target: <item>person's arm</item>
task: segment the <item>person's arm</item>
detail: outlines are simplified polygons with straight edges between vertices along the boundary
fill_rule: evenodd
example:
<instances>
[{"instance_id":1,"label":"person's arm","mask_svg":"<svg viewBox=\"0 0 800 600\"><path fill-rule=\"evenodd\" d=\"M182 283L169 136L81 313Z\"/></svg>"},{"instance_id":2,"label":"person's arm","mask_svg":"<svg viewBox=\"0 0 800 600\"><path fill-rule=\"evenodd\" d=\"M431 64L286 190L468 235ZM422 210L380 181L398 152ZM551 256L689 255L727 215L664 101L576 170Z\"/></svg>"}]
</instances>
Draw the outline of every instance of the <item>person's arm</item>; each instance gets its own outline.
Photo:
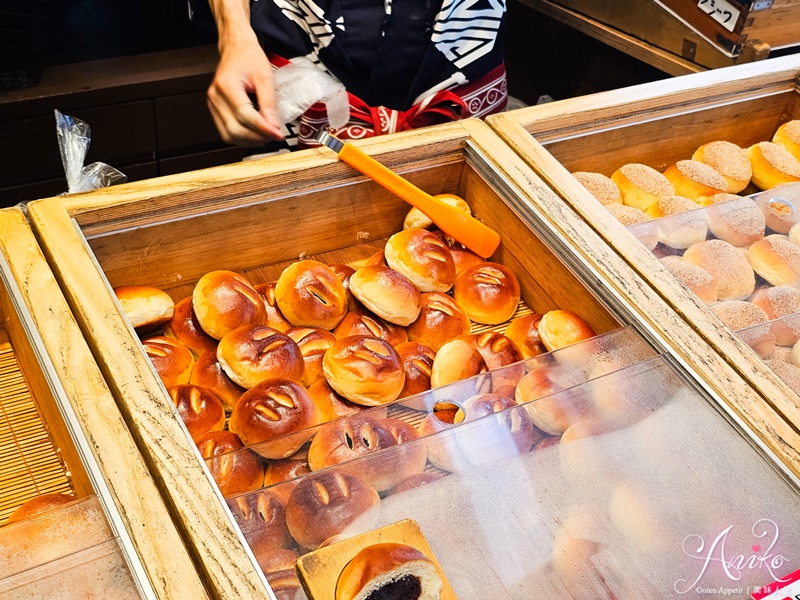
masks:
<instances>
[{"instance_id":1,"label":"person's arm","mask_svg":"<svg viewBox=\"0 0 800 600\"><path fill-rule=\"evenodd\" d=\"M218 28L220 59L214 79L208 91L208 105L216 126L225 142L242 146L259 146L269 141L282 139L276 105L271 66L249 22L249 0L208 0ZM247 93L256 94L258 110L253 105Z\"/></svg>"}]
</instances>

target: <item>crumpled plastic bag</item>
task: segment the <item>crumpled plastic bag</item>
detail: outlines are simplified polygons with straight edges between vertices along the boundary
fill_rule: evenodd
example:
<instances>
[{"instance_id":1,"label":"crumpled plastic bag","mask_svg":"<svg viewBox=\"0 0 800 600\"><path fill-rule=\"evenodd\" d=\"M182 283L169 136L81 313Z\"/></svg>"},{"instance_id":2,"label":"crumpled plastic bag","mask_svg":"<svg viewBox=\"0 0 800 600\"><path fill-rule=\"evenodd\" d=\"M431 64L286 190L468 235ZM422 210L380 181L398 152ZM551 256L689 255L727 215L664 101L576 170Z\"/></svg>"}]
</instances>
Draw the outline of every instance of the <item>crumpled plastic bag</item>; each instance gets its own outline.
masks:
<instances>
[{"instance_id":1,"label":"crumpled plastic bag","mask_svg":"<svg viewBox=\"0 0 800 600\"><path fill-rule=\"evenodd\" d=\"M85 192L119 183L125 183L128 177L112 166L99 162L84 166L85 158L91 142L91 131L89 125L79 119L62 114L59 110L55 110L56 126L59 147L68 185L68 193Z\"/></svg>"},{"instance_id":2,"label":"crumpled plastic bag","mask_svg":"<svg viewBox=\"0 0 800 600\"><path fill-rule=\"evenodd\" d=\"M350 110L346 91L342 83L318 68L306 57L291 59L290 64L277 69L273 75L275 86L277 90L278 109L283 123L288 123L297 119L316 102L323 102L326 106L329 122L332 129L344 127L349 119Z\"/></svg>"}]
</instances>

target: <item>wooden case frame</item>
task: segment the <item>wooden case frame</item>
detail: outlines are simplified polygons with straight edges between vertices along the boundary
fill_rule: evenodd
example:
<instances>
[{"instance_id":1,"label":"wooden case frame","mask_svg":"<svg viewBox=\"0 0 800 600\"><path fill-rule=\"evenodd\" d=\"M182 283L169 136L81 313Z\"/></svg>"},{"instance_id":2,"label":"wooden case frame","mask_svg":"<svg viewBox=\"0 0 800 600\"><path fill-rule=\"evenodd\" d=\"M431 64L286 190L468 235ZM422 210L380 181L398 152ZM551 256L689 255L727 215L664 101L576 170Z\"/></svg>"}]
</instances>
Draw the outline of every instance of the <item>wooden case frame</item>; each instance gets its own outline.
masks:
<instances>
[{"instance_id":1,"label":"wooden case frame","mask_svg":"<svg viewBox=\"0 0 800 600\"><path fill-rule=\"evenodd\" d=\"M112 530L118 538L142 597L152 599L208 598L207 594L154 481L142 458L95 361L21 210L16 208L0 211L0 298L5 329L1 332L11 342L24 376L52 438L70 472L71 482L78 497L95 493L102 504Z\"/></svg>"},{"instance_id":2,"label":"wooden case frame","mask_svg":"<svg viewBox=\"0 0 800 600\"><path fill-rule=\"evenodd\" d=\"M299 251L314 255L388 236L399 228L408 206L337 159L328 149L318 149L152 180L67 197L40 200L29 205L29 215L49 261L120 406L214 594L228 598L264 596L265 587L252 556L184 427L176 418L170 401L113 296L110 285L146 284L169 288L192 283L209 270L223 268L245 270L263 259L263 248L255 247L255 218L275 226L274 235L263 234L273 262L296 260ZM800 437L686 323L482 122L472 120L355 142L359 147L431 193L450 191L466 195L477 215L503 235L504 242L494 257L519 273L542 273L542 283L521 275L524 300L535 310L578 305L599 332L627 322L673 361L722 408L728 409L727 398L748 418L738 423L769 424L774 443L759 446L765 453L780 450L791 467L786 475L800 474ZM202 228L202 244L196 244L198 227ZM666 329L675 332L667 342ZM733 421L740 415L727 411ZM194 241L188 247L182 236Z\"/></svg>"},{"instance_id":3,"label":"wooden case frame","mask_svg":"<svg viewBox=\"0 0 800 600\"><path fill-rule=\"evenodd\" d=\"M765 130L772 134L782 121L800 117L800 57L793 56L744 65L524 109L491 117L486 121L545 182L579 214L604 241L686 321L688 325L758 393L765 408L782 418L795 432L800 428L800 399L761 359L698 299L686 290L671 273L570 175L570 170L597 171L608 175L626 162L641 162L662 171L675 162L689 157L701 143L724 138L744 146L763 140ZM730 405L789 466L797 474L797 453L776 432L773 422L759 422L734 395L727 398ZM659 143L666 129L673 133L670 144Z\"/></svg>"}]
</instances>

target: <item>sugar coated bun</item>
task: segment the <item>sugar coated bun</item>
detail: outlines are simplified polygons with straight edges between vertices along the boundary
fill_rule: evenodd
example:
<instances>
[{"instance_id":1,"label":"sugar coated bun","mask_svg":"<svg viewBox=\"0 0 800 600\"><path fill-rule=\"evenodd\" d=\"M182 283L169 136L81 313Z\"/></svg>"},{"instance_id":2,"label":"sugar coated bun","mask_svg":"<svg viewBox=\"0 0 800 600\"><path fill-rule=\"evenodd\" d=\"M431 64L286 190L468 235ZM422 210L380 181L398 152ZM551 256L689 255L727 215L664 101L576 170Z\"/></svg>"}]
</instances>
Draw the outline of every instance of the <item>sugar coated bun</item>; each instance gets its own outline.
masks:
<instances>
[{"instance_id":1,"label":"sugar coated bun","mask_svg":"<svg viewBox=\"0 0 800 600\"><path fill-rule=\"evenodd\" d=\"M800 367L800 341L797 341L791 349L790 362L796 367Z\"/></svg>"},{"instance_id":2,"label":"sugar coated bun","mask_svg":"<svg viewBox=\"0 0 800 600\"><path fill-rule=\"evenodd\" d=\"M729 194L715 196L711 199L718 199L723 201L714 202L705 209L709 219L709 229L713 236L738 247L747 247L764 237L766 224L765 215L757 205L749 199Z\"/></svg>"},{"instance_id":3,"label":"sugar coated bun","mask_svg":"<svg viewBox=\"0 0 800 600\"><path fill-rule=\"evenodd\" d=\"M360 305L353 295L350 289L350 278L356 269L348 265L342 264L332 264L334 265L329 265L342 283L346 291L348 302L348 310L353 311Z\"/></svg>"},{"instance_id":4,"label":"sugar coated bun","mask_svg":"<svg viewBox=\"0 0 800 600\"><path fill-rule=\"evenodd\" d=\"M175 305L172 318L165 324L164 331L165 335L176 339L185 346L197 357L209 350L216 350L217 340L208 335L202 328L196 318L192 305L192 297L183 299Z\"/></svg>"},{"instance_id":5,"label":"sugar coated bun","mask_svg":"<svg viewBox=\"0 0 800 600\"><path fill-rule=\"evenodd\" d=\"M264 467L262 461L255 453L245 448L240 438L235 434L229 431L213 431L201 435L195 438L195 442L223 496L227 498L255 490L261 488L264 480Z\"/></svg>"},{"instance_id":6,"label":"sugar coated bun","mask_svg":"<svg viewBox=\"0 0 800 600\"><path fill-rule=\"evenodd\" d=\"M260 383L243 394L232 412L229 423L229 430L237 434L247 446L260 444L253 449L266 458L276 459L285 458L292 454L310 438L314 431L307 430L320 422L319 413L302 385L294 381L286 379L270 379Z\"/></svg>"},{"instance_id":7,"label":"sugar coated bun","mask_svg":"<svg viewBox=\"0 0 800 600\"><path fill-rule=\"evenodd\" d=\"M258 555L289 546L291 541L286 522L286 517L284 508L278 500L267 490L259 490L228 500L228 504L235 520L245 537L254 554Z\"/></svg>"},{"instance_id":8,"label":"sugar coated bun","mask_svg":"<svg viewBox=\"0 0 800 600\"><path fill-rule=\"evenodd\" d=\"M349 416L363 411L366 407L352 402L338 394L331 388L326 379L323 377L314 382L308 389L308 393L321 415L321 421L326 422L334 420L344 416ZM381 416L385 417L385 413Z\"/></svg>"},{"instance_id":9,"label":"sugar coated bun","mask_svg":"<svg viewBox=\"0 0 800 600\"><path fill-rule=\"evenodd\" d=\"M122 286L113 289L126 316L137 332L151 332L162 326L172 318L174 309L174 303L171 297L165 292L155 287L143 286Z\"/></svg>"},{"instance_id":10,"label":"sugar coated bun","mask_svg":"<svg viewBox=\"0 0 800 600\"><path fill-rule=\"evenodd\" d=\"M221 431L225 424L225 412L222 402L214 392L194 385L178 385L168 389L169 394L192 438L211 431Z\"/></svg>"},{"instance_id":11,"label":"sugar coated bun","mask_svg":"<svg viewBox=\"0 0 800 600\"><path fill-rule=\"evenodd\" d=\"M335 342L336 338L333 333L319 328L293 327L285 332L297 345L303 358L304 364L303 374L300 382L307 387L324 377L322 369L322 360L325 353Z\"/></svg>"},{"instance_id":12,"label":"sugar coated bun","mask_svg":"<svg viewBox=\"0 0 800 600\"><path fill-rule=\"evenodd\" d=\"M403 229L430 229L434 224L423 212L416 208L412 208L407 215L403 224ZM456 208L467 215L471 215L471 210L468 204L460 197L454 194L437 194L433 197L448 205Z\"/></svg>"},{"instance_id":13,"label":"sugar coated bun","mask_svg":"<svg viewBox=\"0 0 800 600\"><path fill-rule=\"evenodd\" d=\"M443 344L456 338L469 333L471 326L469 318L464 310L451 296L440 293L428 293L422 294L420 314L416 321L407 327L408 341L415 341L427 345L437 352Z\"/></svg>"},{"instance_id":14,"label":"sugar coated bun","mask_svg":"<svg viewBox=\"0 0 800 600\"><path fill-rule=\"evenodd\" d=\"M266 310L266 320L264 324L280 332L285 333L292 325L283 315L278 307L275 292L275 288L278 282L270 282L268 283L256 285L255 288L264 301Z\"/></svg>"},{"instance_id":15,"label":"sugar coated bun","mask_svg":"<svg viewBox=\"0 0 800 600\"><path fill-rule=\"evenodd\" d=\"M776 347L771 357L768 357L773 360L785 362L792 363L792 355L793 347Z\"/></svg>"},{"instance_id":16,"label":"sugar coated bun","mask_svg":"<svg viewBox=\"0 0 800 600\"><path fill-rule=\"evenodd\" d=\"M312 471L318 471L334 465L345 463L372 455L377 452L413 441L418 438L418 434L412 425L395 419L376 419L366 415L359 415L333 422L322 426L312 440L308 453L309 465ZM384 454L377 460L362 460L358 463L347 468L351 468L379 492L391 489L408 476L422 472L426 463L426 452L424 444L409 444L392 452L392 459L388 460Z\"/></svg>"},{"instance_id":17,"label":"sugar coated bun","mask_svg":"<svg viewBox=\"0 0 800 600\"><path fill-rule=\"evenodd\" d=\"M513 320L508 326L505 331L505 335L513 344L522 359L527 359L532 358L547 351L540 338L538 331L538 325L543 315L537 313L533 313Z\"/></svg>"},{"instance_id":18,"label":"sugar coated bun","mask_svg":"<svg viewBox=\"0 0 800 600\"><path fill-rule=\"evenodd\" d=\"M194 289L192 297L194 312L203 330L212 337L219 340L231 331L243 325L266 323L266 309L262 298L246 278L237 273L229 271L213 271L201 277Z\"/></svg>"},{"instance_id":19,"label":"sugar coated bun","mask_svg":"<svg viewBox=\"0 0 800 600\"><path fill-rule=\"evenodd\" d=\"M463 340L458 339L445 343L437 352L432 366L431 377L431 384L433 388L439 387L483 373L487 368L484 360L478 352Z\"/></svg>"},{"instance_id":20,"label":"sugar coated bun","mask_svg":"<svg viewBox=\"0 0 800 600\"><path fill-rule=\"evenodd\" d=\"M716 280L718 300L742 300L748 297L753 291L755 287L755 275L747 260L737 248L721 240L708 240L691 246L683 255L683 259L706 270Z\"/></svg>"},{"instance_id":21,"label":"sugar coated bun","mask_svg":"<svg viewBox=\"0 0 800 600\"><path fill-rule=\"evenodd\" d=\"M453 285L456 275L454 262L447 244L431 232L421 229L408 229L395 234L388 239L384 252L386 261L389 267L400 273L413 282L421 292L447 292Z\"/></svg>"},{"instance_id":22,"label":"sugar coated bun","mask_svg":"<svg viewBox=\"0 0 800 600\"><path fill-rule=\"evenodd\" d=\"M622 224L627 227L628 226L647 222L652 219L642 210L631 206L613 204L611 205L606 205L606 209Z\"/></svg>"},{"instance_id":23,"label":"sugar coated bun","mask_svg":"<svg viewBox=\"0 0 800 600\"><path fill-rule=\"evenodd\" d=\"M659 261L678 279L691 291L697 295L705 304L712 304L717 302L717 294L716 283L711 274L694 264L681 260L681 258L676 256L666 256Z\"/></svg>"},{"instance_id":24,"label":"sugar coated bun","mask_svg":"<svg viewBox=\"0 0 800 600\"><path fill-rule=\"evenodd\" d=\"M270 461L267 467L263 480L263 484L281 503L285 507L291 494L298 481L292 481L311 472L308 462L308 454L307 449L303 448L288 458Z\"/></svg>"},{"instance_id":25,"label":"sugar coated bun","mask_svg":"<svg viewBox=\"0 0 800 600\"><path fill-rule=\"evenodd\" d=\"M278 307L286 319L294 326L317 327L331 331L342 319L347 311L348 303L347 294L343 284L331 268L317 261L309 260L301 260L284 269L276 284L275 294Z\"/></svg>"},{"instance_id":26,"label":"sugar coated bun","mask_svg":"<svg viewBox=\"0 0 800 600\"><path fill-rule=\"evenodd\" d=\"M248 389L267 379L276 378L284 378L300 381L304 372L304 359L299 347L292 338L269 327L262 325L246 325L231 332L221 339L217 349L217 358L223 370L237 384Z\"/></svg>"},{"instance_id":27,"label":"sugar coated bun","mask_svg":"<svg viewBox=\"0 0 800 600\"><path fill-rule=\"evenodd\" d=\"M496 460L501 460L528 453L535 442L541 437L541 433L536 430L528 414L522 407L518 407L514 399L502 395L489 393L472 396L462 403L466 417L465 422L476 421L494 413L494 418L482 420L480 426L456 428L456 437L463 454L474 466ZM486 443L492 439L497 443Z\"/></svg>"},{"instance_id":28,"label":"sugar coated bun","mask_svg":"<svg viewBox=\"0 0 800 600\"><path fill-rule=\"evenodd\" d=\"M329 471L303 478L291 493L286 509L286 518L290 533L300 546L304 548L315 549L330 537L341 533L358 518L380 504L378 493L363 479L353 474Z\"/></svg>"},{"instance_id":29,"label":"sugar coated bun","mask_svg":"<svg viewBox=\"0 0 800 600\"><path fill-rule=\"evenodd\" d=\"M794 244L784 235L772 234L751 245L747 252L747 259L755 272L773 286L787 285L792 286L800 285L800 247Z\"/></svg>"},{"instance_id":30,"label":"sugar coated bun","mask_svg":"<svg viewBox=\"0 0 800 600\"><path fill-rule=\"evenodd\" d=\"M774 194L762 194L756 199L756 203L765 216L766 226L774 232L781 234L788 234L792 227L800 221L800 211L795 203L780 197L780 190L775 190Z\"/></svg>"},{"instance_id":31,"label":"sugar coated bun","mask_svg":"<svg viewBox=\"0 0 800 600\"><path fill-rule=\"evenodd\" d=\"M572 174L602 205L616 204L621 205L623 201L620 189L614 181L608 177L599 173L591 172L576 172Z\"/></svg>"},{"instance_id":32,"label":"sugar coated bun","mask_svg":"<svg viewBox=\"0 0 800 600\"><path fill-rule=\"evenodd\" d=\"M800 395L800 368L792 364L780 361L772 360L766 362L769 367L793 390Z\"/></svg>"},{"instance_id":33,"label":"sugar coated bun","mask_svg":"<svg viewBox=\"0 0 800 600\"><path fill-rule=\"evenodd\" d=\"M233 382L222 368L217 358L216 349L205 352L198 358L193 368L189 379L189 383L212 391L219 397L227 411L232 411L245 389Z\"/></svg>"},{"instance_id":34,"label":"sugar coated bun","mask_svg":"<svg viewBox=\"0 0 800 600\"><path fill-rule=\"evenodd\" d=\"M800 182L800 159L796 158L784 147L772 142L761 142L749 147L748 153L753 169L753 183L762 190L771 189L783 184Z\"/></svg>"},{"instance_id":35,"label":"sugar coated bun","mask_svg":"<svg viewBox=\"0 0 800 600\"><path fill-rule=\"evenodd\" d=\"M708 218L705 211L699 210L693 210L700 208L692 200L679 196L671 196L660 199L650 207L651 216L658 218L657 213L669 218L661 219L655 223L657 237L660 242L675 249L685 249L694 244L705 240L708 232Z\"/></svg>"},{"instance_id":36,"label":"sugar coated bun","mask_svg":"<svg viewBox=\"0 0 800 600\"><path fill-rule=\"evenodd\" d=\"M762 289L754 294L750 302L762 309L769 320L773 322L771 327L774 334L776 343L780 346L793 346L800 337L800 317L789 317L795 313L800 312L800 289L788 286L778 286Z\"/></svg>"},{"instance_id":37,"label":"sugar coated bun","mask_svg":"<svg viewBox=\"0 0 800 600\"><path fill-rule=\"evenodd\" d=\"M441 597L442 581L435 564L419 550L405 544L389 543L382 543L364 547L344 568L337 579L335 600L376 600L380 599L437 600Z\"/></svg>"},{"instance_id":38,"label":"sugar coated bun","mask_svg":"<svg viewBox=\"0 0 800 600\"><path fill-rule=\"evenodd\" d=\"M735 144L725 141L713 141L699 147L692 156L692 160L700 162L710 166L724 178L727 184L727 193L737 194L746 188L752 177L752 167L746 151Z\"/></svg>"},{"instance_id":39,"label":"sugar coated bun","mask_svg":"<svg viewBox=\"0 0 800 600\"><path fill-rule=\"evenodd\" d=\"M759 306L745 301L736 300L716 303L711 309L723 323L735 331L763 323L765 323L769 320L764 310Z\"/></svg>"},{"instance_id":40,"label":"sugar coated bun","mask_svg":"<svg viewBox=\"0 0 800 600\"><path fill-rule=\"evenodd\" d=\"M645 211L661 197L675 195L676 191L673 185L665 176L649 166L636 163L632 163L623 166L613 173L611 178L620 190L625 205Z\"/></svg>"},{"instance_id":41,"label":"sugar coated bun","mask_svg":"<svg viewBox=\"0 0 800 600\"><path fill-rule=\"evenodd\" d=\"M42 513L56 509L77 500L75 496L64 494L51 493L53 494L46 494L35 497L25 502L21 505L9 516L6 524L8 524L30 518Z\"/></svg>"},{"instance_id":42,"label":"sugar coated bun","mask_svg":"<svg viewBox=\"0 0 800 600\"><path fill-rule=\"evenodd\" d=\"M195 361L191 351L176 340L165 336L154 336L142 340L142 345L147 356L167 389L176 385L188 383Z\"/></svg>"},{"instance_id":43,"label":"sugar coated bun","mask_svg":"<svg viewBox=\"0 0 800 600\"><path fill-rule=\"evenodd\" d=\"M403 363L406 376L404 386L398 398L406 398L426 391L431 389L431 382L432 370L435 354L432 348L418 342L407 342L394 347ZM415 404L406 402L405 406L422 409L424 405Z\"/></svg>"},{"instance_id":44,"label":"sugar coated bun","mask_svg":"<svg viewBox=\"0 0 800 600\"><path fill-rule=\"evenodd\" d=\"M407 277L388 267L378 266L368 266L357 270L350 278L350 289L354 296L369 310L378 316L391 323L402 326L408 325L418 318L421 305L421 295L418 289Z\"/></svg>"},{"instance_id":45,"label":"sugar coated bun","mask_svg":"<svg viewBox=\"0 0 800 600\"><path fill-rule=\"evenodd\" d=\"M488 324L500 324L511 318L516 311L520 300L520 285L514 273L508 268L498 263L487 262L470 268L459 274L453 287L453 297L471 319L479 323Z\"/></svg>"},{"instance_id":46,"label":"sugar coated bun","mask_svg":"<svg viewBox=\"0 0 800 600\"><path fill-rule=\"evenodd\" d=\"M538 325L539 338L548 351L553 351L595 336L595 332L585 320L573 312L564 310L552 310L544 314Z\"/></svg>"},{"instance_id":47,"label":"sugar coated bun","mask_svg":"<svg viewBox=\"0 0 800 600\"><path fill-rule=\"evenodd\" d=\"M524 404L527 412L536 427L550 435L560 435L574 423L584 418L592 403L590 394L584 390L568 391L580 382L577 378L554 367L540 367L525 375L519 382L515 391L515 399L518 404Z\"/></svg>"},{"instance_id":48,"label":"sugar coated bun","mask_svg":"<svg viewBox=\"0 0 800 600\"><path fill-rule=\"evenodd\" d=\"M781 125L777 130L772 141L782 146L797 159L800 160L800 120L792 120Z\"/></svg>"},{"instance_id":49,"label":"sugar coated bun","mask_svg":"<svg viewBox=\"0 0 800 600\"><path fill-rule=\"evenodd\" d=\"M408 334L403 327L387 322L361 306L353 310L349 311L333 331L334 336L339 339L356 335L378 337L388 342L393 347L408 341Z\"/></svg>"},{"instance_id":50,"label":"sugar coated bun","mask_svg":"<svg viewBox=\"0 0 800 600\"><path fill-rule=\"evenodd\" d=\"M728 192L728 184L724 177L709 165L693 160L681 160L667 169L663 174L674 187L677 194L691 199L698 203L705 197L712 196L716 194Z\"/></svg>"},{"instance_id":51,"label":"sugar coated bun","mask_svg":"<svg viewBox=\"0 0 800 600\"><path fill-rule=\"evenodd\" d=\"M403 389L405 376L400 357L391 345L382 339L369 336L351 336L338 340L325 354L323 360L323 372L328 382L335 391L350 401L367 406L376 406L386 404L395 400Z\"/></svg>"}]
</instances>

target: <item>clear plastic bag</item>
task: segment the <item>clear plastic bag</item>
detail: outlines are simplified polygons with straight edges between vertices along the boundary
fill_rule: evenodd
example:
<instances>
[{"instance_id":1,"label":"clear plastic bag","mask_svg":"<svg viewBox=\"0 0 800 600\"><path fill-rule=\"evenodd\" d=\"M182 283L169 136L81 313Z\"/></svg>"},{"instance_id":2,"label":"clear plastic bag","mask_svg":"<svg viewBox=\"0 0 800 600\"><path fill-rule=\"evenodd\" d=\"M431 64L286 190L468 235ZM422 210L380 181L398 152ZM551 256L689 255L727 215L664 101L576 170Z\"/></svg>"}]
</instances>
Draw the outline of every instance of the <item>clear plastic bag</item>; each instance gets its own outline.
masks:
<instances>
[{"instance_id":1,"label":"clear plastic bag","mask_svg":"<svg viewBox=\"0 0 800 600\"><path fill-rule=\"evenodd\" d=\"M81 120L62 114L59 110L55 110L56 128L59 147L68 185L68 193L84 192L127 181L127 176L111 166L101 162L97 162L84 166L84 161L91 142L91 131L89 126Z\"/></svg>"},{"instance_id":2,"label":"clear plastic bag","mask_svg":"<svg viewBox=\"0 0 800 600\"><path fill-rule=\"evenodd\" d=\"M274 81L277 91L278 107L283 123L288 123L298 118L315 103L322 102L326 105L330 125L334 130L343 127L349 121L349 104L345 88L338 80L315 66L311 61L304 57L293 59L289 64L274 71Z\"/></svg>"}]
</instances>

